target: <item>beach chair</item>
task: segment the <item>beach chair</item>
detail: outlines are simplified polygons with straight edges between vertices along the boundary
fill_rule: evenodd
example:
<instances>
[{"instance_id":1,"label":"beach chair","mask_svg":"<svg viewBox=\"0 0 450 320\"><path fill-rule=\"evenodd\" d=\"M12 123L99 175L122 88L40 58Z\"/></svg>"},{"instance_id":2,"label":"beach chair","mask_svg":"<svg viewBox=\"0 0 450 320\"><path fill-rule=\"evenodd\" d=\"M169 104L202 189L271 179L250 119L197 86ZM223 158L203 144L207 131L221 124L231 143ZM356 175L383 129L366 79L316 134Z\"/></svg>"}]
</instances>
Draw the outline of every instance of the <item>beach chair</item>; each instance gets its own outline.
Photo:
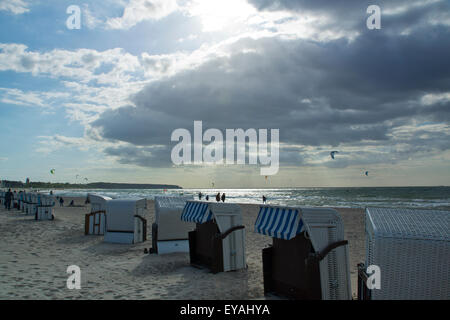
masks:
<instances>
[{"instance_id":1,"label":"beach chair","mask_svg":"<svg viewBox=\"0 0 450 320\"><path fill-rule=\"evenodd\" d=\"M131 244L146 241L147 233L147 222L146 218L147 203L147 199L115 199L106 201L106 230L104 238L104 242Z\"/></svg>"},{"instance_id":2,"label":"beach chair","mask_svg":"<svg viewBox=\"0 0 450 320\"><path fill-rule=\"evenodd\" d=\"M25 210L25 214L27 215L31 215L32 207L32 196L30 192L27 192L25 196L25 206L24 204Z\"/></svg>"},{"instance_id":3,"label":"beach chair","mask_svg":"<svg viewBox=\"0 0 450 320\"><path fill-rule=\"evenodd\" d=\"M344 240L344 230L342 221L337 211L326 208L306 208L275 206L261 206L255 224L255 232L272 237L273 245L262 250L264 291L266 295L272 294L291 299L322 300L351 300L351 290L349 268L348 242Z\"/></svg>"},{"instance_id":4,"label":"beach chair","mask_svg":"<svg viewBox=\"0 0 450 320\"><path fill-rule=\"evenodd\" d=\"M105 196L90 194L88 194L88 198L91 206L91 212L85 215L85 235L104 235L106 228L106 202L112 200L112 198Z\"/></svg>"},{"instance_id":5,"label":"beach chair","mask_svg":"<svg viewBox=\"0 0 450 320\"><path fill-rule=\"evenodd\" d=\"M196 230L189 232L189 249L191 266L200 266L209 268L214 273L235 270L246 268L245 243L245 227L243 226L242 217L240 206L236 204L214 203L195 201L188 201L185 206L181 216L181 220L187 222L196 223Z\"/></svg>"},{"instance_id":6,"label":"beach chair","mask_svg":"<svg viewBox=\"0 0 450 320\"><path fill-rule=\"evenodd\" d=\"M35 220L54 220L54 210L55 202L53 197L49 195L41 194L37 194L37 202L35 214Z\"/></svg>"},{"instance_id":7,"label":"beach chair","mask_svg":"<svg viewBox=\"0 0 450 320\"><path fill-rule=\"evenodd\" d=\"M177 252L189 252L189 238L188 233L195 228L195 224L181 221L181 215L187 201L192 199L192 197L167 197L159 196L155 198L155 221L152 225L152 248L150 249L150 253L154 253L161 254Z\"/></svg>"},{"instance_id":8,"label":"beach chair","mask_svg":"<svg viewBox=\"0 0 450 320\"><path fill-rule=\"evenodd\" d=\"M366 252L365 262L358 265L358 299L363 300L429 300L450 299L450 211L380 208L366 208L365 215ZM368 266L378 266L380 273L380 288L373 288L374 279L369 279L372 275L367 273ZM371 285L369 290L368 281Z\"/></svg>"},{"instance_id":9,"label":"beach chair","mask_svg":"<svg viewBox=\"0 0 450 320\"><path fill-rule=\"evenodd\" d=\"M24 192L23 197L22 212L26 214L28 209L27 207L28 205L28 193L26 192Z\"/></svg>"},{"instance_id":10,"label":"beach chair","mask_svg":"<svg viewBox=\"0 0 450 320\"><path fill-rule=\"evenodd\" d=\"M36 216L37 211L37 207L39 203L38 200L38 194L34 192L29 194L28 210L26 214L29 215Z\"/></svg>"},{"instance_id":11,"label":"beach chair","mask_svg":"<svg viewBox=\"0 0 450 320\"><path fill-rule=\"evenodd\" d=\"M18 196L19 198L18 203L19 201L19 205L18 210L22 212L24 212L24 194L23 192L19 192Z\"/></svg>"}]
</instances>

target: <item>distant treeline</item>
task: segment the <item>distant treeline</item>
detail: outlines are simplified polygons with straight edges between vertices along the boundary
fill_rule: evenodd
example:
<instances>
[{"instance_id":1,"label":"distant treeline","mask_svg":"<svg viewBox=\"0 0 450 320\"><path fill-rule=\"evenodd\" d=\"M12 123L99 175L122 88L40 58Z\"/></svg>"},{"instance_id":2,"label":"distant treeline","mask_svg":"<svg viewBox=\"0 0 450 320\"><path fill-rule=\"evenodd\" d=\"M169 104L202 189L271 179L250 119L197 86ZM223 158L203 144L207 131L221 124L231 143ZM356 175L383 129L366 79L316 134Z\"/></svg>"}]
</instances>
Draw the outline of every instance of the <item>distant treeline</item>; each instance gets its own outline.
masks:
<instances>
[{"instance_id":1,"label":"distant treeline","mask_svg":"<svg viewBox=\"0 0 450 320\"><path fill-rule=\"evenodd\" d=\"M15 188L17 189L22 188L45 189L182 189L182 187L174 185L156 184L139 184L117 183L113 183L99 182L84 184L59 183L41 182L32 182L26 183L19 181L11 181L3 180L1 184L3 188Z\"/></svg>"}]
</instances>

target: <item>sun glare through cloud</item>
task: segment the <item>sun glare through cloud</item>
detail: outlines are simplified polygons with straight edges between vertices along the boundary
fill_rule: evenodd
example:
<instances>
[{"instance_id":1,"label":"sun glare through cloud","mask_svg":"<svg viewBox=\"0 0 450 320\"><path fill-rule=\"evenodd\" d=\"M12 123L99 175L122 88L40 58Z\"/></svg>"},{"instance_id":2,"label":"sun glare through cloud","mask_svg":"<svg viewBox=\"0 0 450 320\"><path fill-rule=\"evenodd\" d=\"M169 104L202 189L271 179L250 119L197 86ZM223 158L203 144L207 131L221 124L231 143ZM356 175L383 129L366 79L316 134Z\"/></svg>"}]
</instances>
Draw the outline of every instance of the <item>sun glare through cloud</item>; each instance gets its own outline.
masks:
<instances>
[{"instance_id":1,"label":"sun glare through cloud","mask_svg":"<svg viewBox=\"0 0 450 320\"><path fill-rule=\"evenodd\" d=\"M236 25L241 24L246 22L248 18L257 13L256 9L245 0L229 0L225 1L219 0L193 0L189 5L189 12L194 16L198 16L201 20L204 32L223 31Z\"/></svg>"}]
</instances>

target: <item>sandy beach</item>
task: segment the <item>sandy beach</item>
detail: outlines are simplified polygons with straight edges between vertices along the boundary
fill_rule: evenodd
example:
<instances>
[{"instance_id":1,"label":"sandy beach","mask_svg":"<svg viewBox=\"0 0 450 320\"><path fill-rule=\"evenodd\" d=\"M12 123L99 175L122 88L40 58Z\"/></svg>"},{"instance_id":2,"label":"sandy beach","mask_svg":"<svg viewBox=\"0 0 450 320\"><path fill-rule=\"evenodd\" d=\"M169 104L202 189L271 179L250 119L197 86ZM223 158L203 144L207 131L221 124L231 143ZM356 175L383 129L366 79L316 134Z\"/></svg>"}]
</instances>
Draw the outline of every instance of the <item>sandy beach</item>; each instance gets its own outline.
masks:
<instances>
[{"instance_id":1,"label":"sandy beach","mask_svg":"<svg viewBox=\"0 0 450 320\"><path fill-rule=\"evenodd\" d=\"M90 211L89 205L84 206L85 198L65 198L65 205L74 199L77 207L55 207L55 221L36 221L30 216L16 210L6 211L0 207L0 299L195 299L259 299L264 298L261 250L271 243L271 238L253 232L254 223L258 213L258 205L241 204L246 233L247 270L214 274L205 269L190 267L188 253L161 255L144 254L144 248L151 248L151 224L154 219L154 201L148 201L148 238L146 242L134 245L128 245L104 243L102 236L84 236L84 214ZM344 221L346 238L349 241L352 289L353 295L356 296L357 263L364 261L364 215L362 209L346 209L338 208ZM81 269L81 290L69 290L66 286L68 275L66 271L69 265L78 265Z\"/></svg>"}]
</instances>

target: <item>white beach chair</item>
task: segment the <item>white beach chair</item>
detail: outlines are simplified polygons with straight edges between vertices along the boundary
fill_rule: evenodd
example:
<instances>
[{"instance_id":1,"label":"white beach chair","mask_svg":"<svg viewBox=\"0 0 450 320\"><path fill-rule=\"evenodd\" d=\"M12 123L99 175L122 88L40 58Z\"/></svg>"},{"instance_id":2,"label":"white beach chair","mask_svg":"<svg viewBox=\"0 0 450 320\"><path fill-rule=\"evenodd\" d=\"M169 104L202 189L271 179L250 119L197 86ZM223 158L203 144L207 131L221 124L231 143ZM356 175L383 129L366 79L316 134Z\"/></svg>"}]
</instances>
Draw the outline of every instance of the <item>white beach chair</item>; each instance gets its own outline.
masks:
<instances>
[{"instance_id":1,"label":"white beach chair","mask_svg":"<svg viewBox=\"0 0 450 320\"><path fill-rule=\"evenodd\" d=\"M25 196L24 192L20 192L18 196L19 196L19 206L18 210L22 212L24 212L24 206Z\"/></svg>"},{"instance_id":2,"label":"white beach chair","mask_svg":"<svg viewBox=\"0 0 450 320\"><path fill-rule=\"evenodd\" d=\"M192 199L192 197L175 197L159 196L155 198L155 220L152 226L152 247L150 252L160 254L178 252L189 252L189 248L188 233L195 228L195 224L181 221L181 215L187 201Z\"/></svg>"},{"instance_id":3,"label":"white beach chair","mask_svg":"<svg viewBox=\"0 0 450 320\"><path fill-rule=\"evenodd\" d=\"M55 201L53 197L53 196L48 195L44 194L38 194L36 195L37 199L37 202L35 216L35 220L53 220L54 218L54 211Z\"/></svg>"},{"instance_id":4,"label":"white beach chair","mask_svg":"<svg viewBox=\"0 0 450 320\"><path fill-rule=\"evenodd\" d=\"M91 212L85 215L85 235L104 235L106 228L106 202L112 200L112 198L105 196L92 194L88 194L88 198L90 203L91 208Z\"/></svg>"},{"instance_id":5,"label":"white beach chair","mask_svg":"<svg viewBox=\"0 0 450 320\"><path fill-rule=\"evenodd\" d=\"M25 197L26 200L25 205L25 211L26 215L31 215L32 213L32 193L28 192Z\"/></svg>"},{"instance_id":6,"label":"white beach chair","mask_svg":"<svg viewBox=\"0 0 450 320\"><path fill-rule=\"evenodd\" d=\"M37 193L33 192L31 193L29 193L29 198L27 215L31 215L36 216L37 212L37 208L39 204L38 195Z\"/></svg>"},{"instance_id":7,"label":"white beach chair","mask_svg":"<svg viewBox=\"0 0 450 320\"><path fill-rule=\"evenodd\" d=\"M146 241L147 229L147 222L146 218L147 203L147 199L118 199L116 200L110 200L106 202L106 230L104 240L106 242L130 244Z\"/></svg>"},{"instance_id":8,"label":"white beach chair","mask_svg":"<svg viewBox=\"0 0 450 320\"><path fill-rule=\"evenodd\" d=\"M263 249L264 294L272 293L290 298L301 299L346 300L351 299L351 290L349 268L348 243L344 239L344 229L342 221L338 212L332 209L324 208L308 208L273 206L261 206L255 225L255 232L269 236L273 238L273 246Z\"/></svg>"},{"instance_id":9,"label":"white beach chair","mask_svg":"<svg viewBox=\"0 0 450 320\"><path fill-rule=\"evenodd\" d=\"M245 243L245 228L242 222L242 215L240 206L236 204L214 203L195 201L188 201L183 210L181 217L183 221L197 224L195 231L189 232L189 244L190 260L192 265L199 265L209 267L213 273L235 270L246 268Z\"/></svg>"},{"instance_id":10,"label":"white beach chair","mask_svg":"<svg viewBox=\"0 0 450 320\"><path fill-rule=\"evenodd\" d=\"M401 299L406 300L442 299L450 300L450 211L400 209L382 208L367 208L365 216L366 248L366 257L365 264L359 264L358 299L387 300ZM374 288L370 290L367 287L367 279L369 275L365 272L367 267L373 265L378 266L380 270L381 289Z\"/></svg>"}]
</instances>

